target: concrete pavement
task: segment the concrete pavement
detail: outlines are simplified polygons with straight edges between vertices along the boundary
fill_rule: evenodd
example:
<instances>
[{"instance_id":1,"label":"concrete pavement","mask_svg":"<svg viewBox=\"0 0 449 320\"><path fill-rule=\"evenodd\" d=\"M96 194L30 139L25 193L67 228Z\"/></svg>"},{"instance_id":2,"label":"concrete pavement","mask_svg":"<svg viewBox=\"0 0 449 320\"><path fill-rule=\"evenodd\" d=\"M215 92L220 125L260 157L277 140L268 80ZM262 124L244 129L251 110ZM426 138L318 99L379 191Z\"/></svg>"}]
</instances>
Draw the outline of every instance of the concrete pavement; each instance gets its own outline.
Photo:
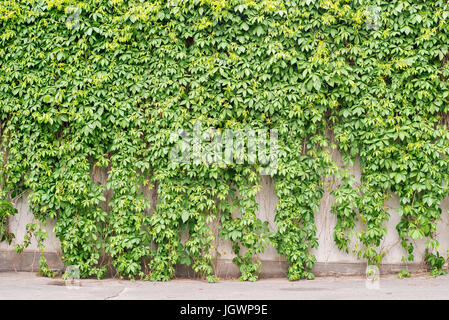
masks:
<instances>
[{"instance_id":1,"label":"concrete pavement","mask_svg":"<svg viewBox=\"0 0 449 320\"><path fill-rule=\"evenodd\" d=\"M60 277L55 279L39 277L29 272L2 272L0 276L0 300L37 299L98 299L102 300L129 299L151 299L164 300L168 299L205 300L213 299L260 300L266 299L270 300L351 299L363 300L368 299L386 299L390 300L403 299L449 299L449 275L433 278L426 274L414 275L407 279L399 279L394 275L386 275L380 277L378 289L368 289L364 277L319 277L314 280L306 280L294 282L290 282L286 279L263 279L253 283L243 282L236 280L221 280L213 284L201 280L181 279L176 279L169 282L129 281L125 280L109 279L100 280L86 279L80 281L80 287L76 288L66 287L65 282Z\"/></svg>"}]
</instances>

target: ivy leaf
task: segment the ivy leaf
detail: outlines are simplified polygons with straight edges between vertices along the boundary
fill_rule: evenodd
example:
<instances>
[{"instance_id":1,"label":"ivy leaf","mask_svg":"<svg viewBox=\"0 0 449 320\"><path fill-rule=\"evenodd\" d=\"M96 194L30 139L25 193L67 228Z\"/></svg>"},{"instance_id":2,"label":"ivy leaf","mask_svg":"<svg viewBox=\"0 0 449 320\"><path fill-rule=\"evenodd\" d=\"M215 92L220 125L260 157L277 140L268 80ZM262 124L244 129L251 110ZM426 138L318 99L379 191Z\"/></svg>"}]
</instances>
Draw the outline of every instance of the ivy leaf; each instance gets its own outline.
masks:
<instances>
[{"instance_id":1,"label":"ivy leaf","mask_svg":"<svg viewBox=\"0 0 449 320\"><path fill-rule=\"evenodd\" d=\"M62 51L58 53L57 56L57 60L60 61L64 58L64 51L63 53Z\"/></svg>"},{"instance_id":2,"label":"ivy leaf","mask_svg":"<svg viewBox=\"0 0 449 320\"><path fill-rule=\"evenodd\" d=\"M321 87L321 82L320 78L316 75L313 75L312 78L313 86L317 92L318 91L319 91Z\"/></svg>"},{"instance_id":3,"label":"ivy leaf","mask_svg":"<svg viewBox=\"0 0 449 320\"><path fill-rule=\"evenodd\" d=\"M264 34L264 30L262 26L261 25L257 26L254 30L254 33L258 36L260 36Z\"/></svg>"},{"instance_id":4,"label":"ivy leaf","mask_svg":"<svg viewBox=\"0 0 449 320\"><path fill-rule=\"evenodd\" d=\"M43 97L43 101L46 103L50 103L52 101L52 97L50 95L46 95Z\"/></svg>"},{"instance_id":5,"label":"ivy leaf","mask_svg":"<svg viewBox=\"0 0 449 320\"><path fill-rule=\"evenodd\" d=\"M183 222L183 223L187 222L190 216L190 212L186 210L185 209L182 213L181 217Z\"/></svg>"}]
</instances>

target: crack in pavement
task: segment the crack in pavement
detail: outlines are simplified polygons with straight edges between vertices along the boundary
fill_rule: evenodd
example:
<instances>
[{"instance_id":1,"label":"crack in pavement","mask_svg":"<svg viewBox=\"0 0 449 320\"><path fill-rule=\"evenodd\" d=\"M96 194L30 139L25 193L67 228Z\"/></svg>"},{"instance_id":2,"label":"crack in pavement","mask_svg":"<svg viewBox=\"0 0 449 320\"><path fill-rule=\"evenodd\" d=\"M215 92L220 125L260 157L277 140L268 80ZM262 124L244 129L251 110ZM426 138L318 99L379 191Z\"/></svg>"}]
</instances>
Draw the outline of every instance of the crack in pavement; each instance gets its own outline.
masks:
<instances>
[{"instance_id":1,"label":"crack in pavement","mask_svg":"<svg viewBox=\"0 0 449 320\"><path fill-rule=\"evenodd\" d=\"M125 287L123 287L120 291L115 294L111 296L105 297L104 301L105 300L110 300L118 298L122 293L124 293L127 288Z\"/></svg>"}]
</instances>

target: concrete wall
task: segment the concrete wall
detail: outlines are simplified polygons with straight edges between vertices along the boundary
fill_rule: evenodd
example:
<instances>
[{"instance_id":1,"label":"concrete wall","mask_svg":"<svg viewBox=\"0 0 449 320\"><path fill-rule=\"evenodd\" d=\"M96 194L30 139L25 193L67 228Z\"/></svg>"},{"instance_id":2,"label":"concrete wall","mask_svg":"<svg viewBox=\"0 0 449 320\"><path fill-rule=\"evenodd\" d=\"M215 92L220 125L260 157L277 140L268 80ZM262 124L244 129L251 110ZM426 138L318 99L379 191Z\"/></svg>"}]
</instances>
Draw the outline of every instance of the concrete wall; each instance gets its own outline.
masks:
<instances>
[{"instance_id":1,"label":"concrete wall","mask_svg":"<svg viewBox=\"0 0 449 320\"><path fill-rule=\"evenodd\" d=\"M362 260L357 260L354 254L347 254L339 251L333 240L333 230L337 218L329 211L334 200L329 190L326 190L322 199L320 210L315 217L319 242L319 248L312 251L317 258L317 263L314 269L315 275L365 274L366 262ZM20 213L10 218L10 230L17 236L12 244L0 243L0 271L13 270L38 270L38 254L35 238L22 255L16 255L12 246L23 241L26 224L34 220L29 210L26 196L16 201L15 206ZM395 195L384 205L390 212L391 216L387 225L388 231L381 245L386 252L381 269L382 273L398 272L401 268L401 258L405 253L401 246L395 227L401 218L395 211L399 206L399 199ZM259 205L258 215L261 220L269 222L270 230L275 230L274 217L274 212L277 200L272 179L266 176L262 178L262 189L257 198ZM239 275L238 269L232 262L233 255L230 242L217 238L219 256L216 260L215 271L221 277L235 277ZM269 247L259 257L263 262L263 270L262 277L285 276L287 266L285 259L278 254L275 248ZM49 220L47 227L49 238L46 242L47 255L50 265L58 269L63 268L60 258L59 242L52 230L55 222ZM438 225L438 234L437 238L442 248L439 252L446 257L446 250L449 246L449 222L448 217L449 199L445 198L441 205L443 211L442 218ZM425 240L415 242L415 263L409 265L409 270L415 271L424 269L423 257L425 245ZM177 275L194 277L193 271L179 265ZM358 180L360 179L361 171L357 160L352 170ZM106 178L104 174L96 173L97 181L105 182ZM333 156L334 160L341 163L340 155L335 150ZM147 196L155 200L155 195L151 192L146 191Z\"/></svg>"},{"instance_id":2,"label":"concrete wall","mask_svg":"<svg viewBox=\"0 0 449 320\"><path fill-rule=\"evenodd\" d=\"M23 254L19 255L15 252L14 245L23 243L26 232L26 225L35 221L33 214L29 211L28 198L25 194L22 198L18 199L14 205L19 213L9 218L9 228L10 232L14 233L15 237L10 245L5 242L0 242L0 271L37 271L39 267L40 250L38 250L36 239L33 237L29 246L24 250ZM53 232L55 221L48 219L46 228L48 235L48 239L44 242L47 253L45 254L51 267L58 269L64 268L60 258L60 245L59 240Z\"/></svg>"}]
</instances>

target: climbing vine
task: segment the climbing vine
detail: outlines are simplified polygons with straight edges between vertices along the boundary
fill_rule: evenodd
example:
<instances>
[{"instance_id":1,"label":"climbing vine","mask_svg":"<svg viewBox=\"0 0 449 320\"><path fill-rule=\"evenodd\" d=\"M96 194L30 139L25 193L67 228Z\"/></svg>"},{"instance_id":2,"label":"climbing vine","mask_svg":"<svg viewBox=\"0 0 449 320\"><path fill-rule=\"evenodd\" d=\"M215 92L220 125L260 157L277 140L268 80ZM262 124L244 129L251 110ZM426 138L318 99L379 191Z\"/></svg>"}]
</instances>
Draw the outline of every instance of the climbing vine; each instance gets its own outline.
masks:
<instances>
[{"instance_id":1,"label":"climbing vine","mask_svg":"<svg viewBox=\"0 0 449 320\"><path fill-rule=\"evenodd\" d=\"M340 251L354 250L359 258L378 265L385 254L380 246L391 214L384 204L393 193L400 198L400 222L396 227L404 252L404 263L414 261L414 240L427 238L425 258L433 275L442 274L445 261L436 238L436 228L442 213L440 203L448 194L449 157L448 104L449 48L448 28L449 6L445 0L375 0L192 0L186 1L92 0L81 2L69 0L1 0L0 7L0 239L11 243L13 236L8 229L8 218L16 212L12 201L26 191L35 222L28 226L43 253L46 234L42 228L48 219L56 219L55 233L61 242L63 263L78 266L82 277L104 277L108 272L124 277L166 281L174 277L177 264L187 265L210 282L216 281L214 262L218 245L214 230L219 230L218 237L231 243L234 259L243 280L255 281L261 271L259 256L270 243L287 259L289 280L312 279L315 258L311 250L318 247L315 220L328 180L335 178L333 212L337 219L333 237ZM177 142L173 134L180 130L195 131L199 122L206 145L215 143L222 131L271 130L278 133L277 167L271 174L279 201L275 213L276 231L269 232L267 222L258 219L256 195L260 190L260 177L265 164L235 153L231 162L202 158L176 164L169 157ZM358 182L348 168L359 160L362 174ZM343 154L343 164L338 164L331 156L336 148ZM42 257L41 272L45 275L54 275ZM30 235L16 250L21 252L31 240ZM98 181L96 172L105 172L105 181ZM354 231L359 222L362 231Z\"/></svg>"}]
</instances>

